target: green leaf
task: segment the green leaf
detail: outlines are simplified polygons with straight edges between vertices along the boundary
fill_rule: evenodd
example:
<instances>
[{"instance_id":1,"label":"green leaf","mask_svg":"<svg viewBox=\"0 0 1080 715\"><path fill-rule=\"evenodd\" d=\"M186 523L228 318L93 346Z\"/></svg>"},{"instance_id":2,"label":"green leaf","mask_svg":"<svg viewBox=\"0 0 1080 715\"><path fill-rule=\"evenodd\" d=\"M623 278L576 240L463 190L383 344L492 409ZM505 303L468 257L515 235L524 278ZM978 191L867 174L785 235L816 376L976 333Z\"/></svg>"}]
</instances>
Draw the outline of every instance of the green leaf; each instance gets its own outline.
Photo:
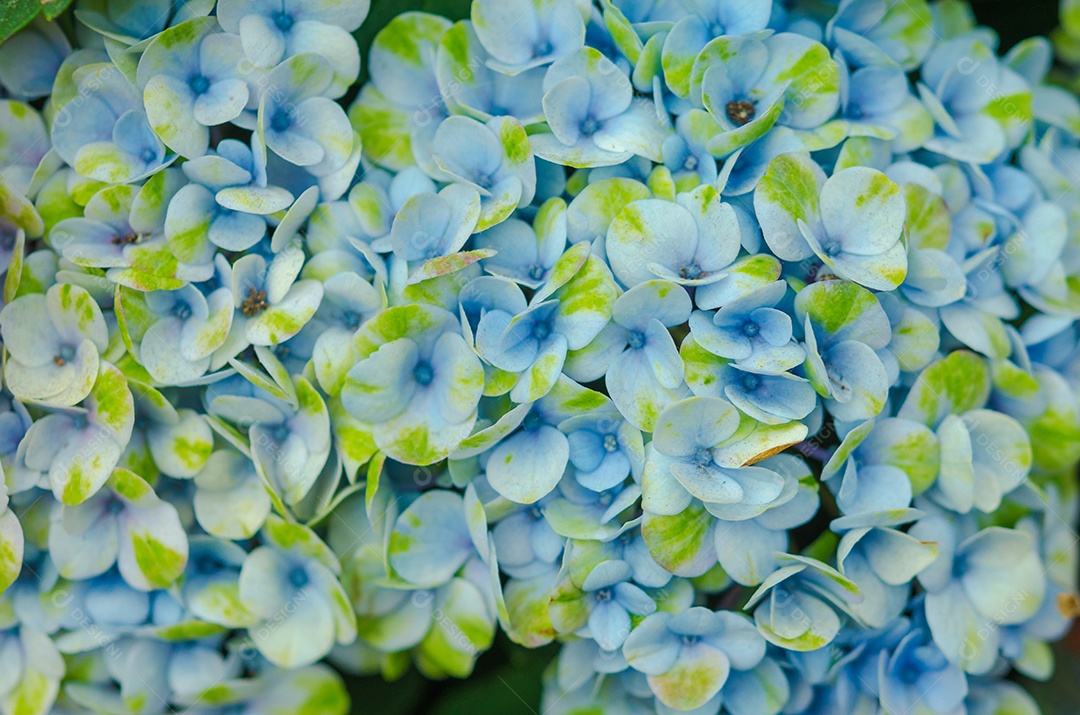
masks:
<instances>
[{"instance_id":1,"label":"green leaf","mask_svg":"<svg viewBox=\"0 0 1080 715\"><path fill-rule=\"evenodd\" d=\"M71 4L72 0L50 0L49 2L43 3L43 11L45 18L51 21L60 16L67 8Z\"/></svg>"},{"instance_id":2,"label":"green leaf","mask_svg":"<svg viewBox=\"0 0 1080 715\"><path fill-rule=\"evenodd\" d=\"M456 715L460 713L515 713L540 712L541 687L544 670L554 655L550 649L528 651L516 649L502 659L506 664L479 677L473 677L461 685L450 689L430 707L424 706L423 711L432 715ZM477 703L483 703L482 710L477 708Z\"/></svg>"},{"instance_id":3,"label":"green leaf","mask_svg":"<svg viewBox=\"0 0 1080 715\"><path fill-rule=\"evenodd\" d=\"M34 0L4 0L0 5L0 43L5 41L32 21L41 8L40 4Z\"/></svg>"}]
</instances>

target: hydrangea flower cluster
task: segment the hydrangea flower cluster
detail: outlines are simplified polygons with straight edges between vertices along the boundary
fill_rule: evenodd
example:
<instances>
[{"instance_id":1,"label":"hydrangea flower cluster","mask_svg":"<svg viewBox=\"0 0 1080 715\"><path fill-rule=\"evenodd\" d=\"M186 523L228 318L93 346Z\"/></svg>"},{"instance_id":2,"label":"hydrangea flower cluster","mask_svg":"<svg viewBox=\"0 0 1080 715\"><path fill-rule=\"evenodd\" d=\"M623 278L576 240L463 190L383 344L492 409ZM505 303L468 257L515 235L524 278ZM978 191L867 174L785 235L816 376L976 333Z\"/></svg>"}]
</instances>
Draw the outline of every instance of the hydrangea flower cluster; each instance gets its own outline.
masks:
<instances>
[{"instance_id":1,"label":"hydrangea flower cluster","mask_svg":"<svg viewBox=\"0 0 1080 715\"><path fill-rule=\"evenodd\" d=\"M686 0L474 0L468 20L403 12L374 37L363 86L355 31L368 15L368 0L76 1L67 27L40 16L0 47L0 332L4 351L0 428L0 713L344 714L349 701L337 670L397 678L413 665L430 678L467 677L499 631L524 647L563 644L545 679L543 713L794 715L1037 713L1033 699L1004 676L1050 677L1051 648L1080 612L1076 586L1080 384L1080 100L1049 82L1051 42L1035 37L999 56L997 36L957 0ZM1079 35L1075 3L1067 2L1060 48Z\"/></svg>"}]
</instances>

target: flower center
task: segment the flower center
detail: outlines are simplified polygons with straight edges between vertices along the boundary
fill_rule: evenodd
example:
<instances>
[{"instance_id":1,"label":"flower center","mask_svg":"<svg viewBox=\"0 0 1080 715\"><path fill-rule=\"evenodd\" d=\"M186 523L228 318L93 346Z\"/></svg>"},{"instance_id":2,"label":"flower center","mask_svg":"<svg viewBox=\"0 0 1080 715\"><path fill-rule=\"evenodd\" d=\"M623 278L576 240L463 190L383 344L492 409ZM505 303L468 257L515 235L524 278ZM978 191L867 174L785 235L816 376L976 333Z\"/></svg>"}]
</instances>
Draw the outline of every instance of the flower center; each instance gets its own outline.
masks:
<instances>
[{"instance_id":1,"label":"flower center","mask_svg":"<svg viewBox=\"0 0 1080 715\"><path fill-rule=\"evenodd\" d=\"M413 370L413 376L417 383L423 386L427 386L433 381L434 375L433 368L429 362L422 360L416 364Z\"/></svg>"},{"instance_id":2,"label":"flower center","mask_svg":"<svg viewBox=\"0 0 1080 715\"><path fill-rule=\"evenodd\" d=\"M292 16L283 11L274 14L272 18L275 25L281 32L288 32L292 27L295 21Z\"/></svg>"},{"instance_id":3,"label":"flower center","mask_svg":"<svg viewBox=\"0 0 1080 715\"><path fill-rule=\"evenodd\" d=\"M691 154L687 156L683 163L684 170L692 171L696 170L699 164L697 157Z\"/></svg>"},{"instance_id":4,"label":"flower center","mask_svg":"<svg viewBox=\"0 0 1080 715\"><path fill-rule=\"evenodd\" d=\"M73 346L66 344L61 346L56 355L54 356L53 361L56 366L61 367L74 358L76 352Z\"/></svg>"},{"instance_id":5,"label":"flower center","mask_svg":"<svg viewBox=\"0 0 1080 715\"><path fill-rule=\"evenodd\" d=\"M197 95L202 95L210 88L210 82L208 78L200 74L196 74L190 78L188 83L192 92Z\"/></svg>"},{"instance_id":6,"label":"flower center","mask_svg":"<svg viewBox=\"0 0 1080 715\"><path fill-rule=\"evenodd\" d=\"M180 320L186 320L191 316L192 312L191 307L186 303L181 302L176 305L173 311L173 315Z\"/></svg>"},{"instance_id":7,"label":"flower center","mask_svg":"<svg viewBox=\"0 0 1080 715\"><path fill-rule=\"evenodd\" d=\"M541 341L545 340L551 333L551 325L547 322L539 322L534 325L532 332L533 337Z\"/></svg>"},{"instance_id":8,"label":"flower center","mask_svg":"<svg viewBox=\"0 0 1080 715\"><path fill-rule=\"evenodd\" d=\"M729 119L735 124L741 126L746 124L755 118L755 107L753 103L743 100L728 102L726 106L726 112Z\"/></svg>"},{"instance_id":9,"label":"flower center","mask_svg":"<svg viewBox=\"0 0 1080 715\"><path fill-rule=\"evenodd\" d=\"M952 566L952 576L956 579L962 578L967 573L967 560L965 555L961 554L955 556Z\"/></svg>"},{"instance_id":10,"label":"flower center","mask_svg":"<svg viewBox=\"0 0 1080 715\"><path fill-rule=\"evenodd\" d=\"M919 663L908 657L898 670L897 674L899 681L909 684L913 684L917 682L923 673L923 669L919 667Z\"/></svg>"},{"instance_id":11,"label":"flower center","mask_svg":"<svg viewBox=\"0 0 1080 715\"><path fill-rule=\"evenodd\" d=\"M596 601L602 603L610 601L612 598L612 592L610 588L602 588L596 592L595 597Z\"/></svg>"},{"instance_id":12,"label":"flower center","mask_svg":"<svg viewBox=\"0 0 1080 715\"><path fill-rule=\"evenodd\" d=\"M698 278L702 275L702 271L700 267L696 262L683 267L678 271L681 278L693 280Z\"/></svg>"},{"instance_id":13,"label":"flower center","mask_svg":"<svg viewBox=\"0 0 1080 715\"><path fill-rule=\"evenodd\" d=\"M283 132L289 129L291 125L291 119L288 112L283 108L278 108L274 113L271 119L271 128L276 132Z\"/></svg>"},{"instance_id":14,"label":"flower center","mask_svg":"<svg viewBox=\"0 0 1080 715\"><path fill-rule=\"evenodd\" d=\"M195 562L195 570L200 573L206 573L213 574L223 569L225 565L220 559L213 555L209 554L203 554Z\"/></svg>"},{"instance_id":15,"label":"flower center","mask_svg":"<svg viewBox=\"0 0 1080 715\"><path fill-rule=\"evenodd\" d=\"M522 429L528 431L537 429L544 424L543 419L538 415L532 412L531 412L522 420Z\"/></svg>"},{"instance_id":16,"label":"flower center","mask_svg":"<svg viewBox=\"0 0 1080 715\"><path fill-rule=\"evenodd\" d=\"M754 337L758 335L760 331L759 325L755 322L751 321L746 321L742 327L742 332L748 337Z\"/></svg>"},{"instance_id":17,"label":"flower center","mask_svg":"<svg viewBox=\"0 0 1080 715\"><path fill-rule=\"evenodd\" d=\"M600 127L600 123L594 118L590 116L583 121L580 127L581 134L585 136L590 137L598 131Z\"/></svg>"},{"instance_id":18,"label":"flower center","mask_svg":"<svg viewBox=\"0 0 1080 715\"><path fill-rule=\"evenodd\" d=\"M644 334L640 331L634 331L629 334L628 343L632 349L640 349L645 345L646 339Z\"/></svg>"},{"instance_id":19,"label":"flower center","mask_svg":"<svg viewBox=\"0 0 1080 715\"><path fill-rule=\"evenodd\" d=\"M758 376L751 373L745 373L742 379L743 388L748 392L752 392L757 390L760 384L760 380Z\"/></svg>"},{"instance_id":20,"label":"flower center","mask_svg":"<svg viewBox=\"0 0 1080 715\"><path fill-rule=\"evenodd\" d=\"M272 436L276 442L283 443L288 439L290 432L289 425L285 421L274 426L271 432Z\"/></svg>"},{"instance_id":21,"label":"flower center","mask_svg":"<svg viewBox=\"0 0 1080 715\"><path fill-rule=\"evenodd\" d=\"M302 588L309 583L309 577L306 571L303 567L298 565L292 568L288 576L289 583L295 588L298 589Z\"/></svg>"},{"instance_id":22,"label":"flower center","mask_svg":"<svg viewBox=\"0 0 1080 715\"><path fill-rule=\"evenodd\" d=\"M681 640L684 645L691 646L697 644L700 640L700 636L696 635L682 635Z\"/></svg>"},{"instance_id":23,"label":"flower center","mask_svg":"<svg viewBox=\"0 0 1080 715\"><path fill-rule=\"evenodd\" d=\"M356 313L352 311L346 311L342 317L342 321L349 330L354 330L359 327L360 321L360 316Z\"/></svg>"},{"instance_id":24,"label":"flower center","mask_svg":"<svg viewBox=\"0 0 1080 715\"><path fill-rule=\"evenodd\" d=\"M118 246L140 243L145 240L146 234L132 232L124 235L117 235L112 237L111 242L112 245L120 245Z\"/></svg>"},{"instance_id":25,"label":"flower center","mask_svg":"<svg viewBox=\"0 0 1080 715\"><path fill-rule=\"evenodd\" d=\"M618 440L613 434L609 434L604 437L603 443L604 449L608 452L615 452L618 448Z\"/></svg>"},{"instance_id":26,"label":"flower center","mask_svg":"<svg viewBox=\"0 0 1080 715\"><path fill-rule=\"evenodd\" d=\"M73 425L75 428L80 430L85 429L88 423L87 417L81 414L72 418Z\"/></svg>"},{"instance_id":27,"label":"flower center","mask_svg":"<svg viewBox=\"0 0 1080 715\"><path fill-rule=\"evenodd\" d=\"M157 159L157 154L155 150L151 147L147 147L141 152L140 157L144 163L149 164Z\"/></svg>"},{"instance_id":28,"label":"flower center","mask_svg":"<svg viewBox=\"0 0 1080 715\"><path fill-rule=\"evenodd\" d=\"M539 264L535 264L529 269L528 274L529 278L533 280L540 280L544 277L545 270L544 266Z\"/></svg>"},{"instance_id":29,"label":"flower center","mask_svg":"<svg viewBox=\"0 0 1080 715\"><path fill-rule=\"evenodd\" d=\"M114 498L109 501L106 507L106 513L114 517L123 510L124 506L120 500Z\"/></svg>"},{"instance_id":30,"label":"flower center","mask_svg":"<svg viewBox=\"0 0 1080 715\"><path fill-rule=\"evenodd\" d=\"M254 317L260 313L268 307L265 290L259 290L251 287L248 295L241 305L241 312L248 317Z\"/></svg>"},{"instance_id":31,"label":"flower center","mask_svg":"<svg viewBox=\"0 0 1080 715\"><path fill-rule=\"evenodd\" d=\"M552 47L551 42L545 39L536 42L533 47L533 53L534 57L542 57L551 53L553 48Z\"/></svg>"},{"instance_id":32,"label":"flower center","mask_svg":"<svg viewBox=\"0 0 1080 715\"><path fill-rule=\"evenodd\" d=\"M713 462L713 456L711 450L706 448L700 448L694 455L693 459L698 465L705 466Z\"/></svg>"},{"instance_id":33,"label":"flower center","mask_svg":"<svg viewBox=\"0 0 1080 715\"><path fill-rule=\"evenodd\" d=\"M830 257L838 255L841 251L840 243L836 240L830 239L822 244L822 249L825 254Z\"/></svg>"}]
</instances>

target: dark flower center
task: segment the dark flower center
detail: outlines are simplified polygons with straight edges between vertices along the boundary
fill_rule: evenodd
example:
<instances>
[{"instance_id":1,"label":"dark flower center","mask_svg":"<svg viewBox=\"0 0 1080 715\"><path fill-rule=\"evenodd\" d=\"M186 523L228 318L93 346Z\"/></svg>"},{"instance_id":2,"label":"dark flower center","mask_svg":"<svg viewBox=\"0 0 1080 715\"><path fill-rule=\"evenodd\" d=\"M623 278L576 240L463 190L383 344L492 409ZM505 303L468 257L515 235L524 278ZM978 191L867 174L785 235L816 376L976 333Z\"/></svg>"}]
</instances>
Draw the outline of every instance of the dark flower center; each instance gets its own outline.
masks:
<instances>
[{"instance_id":1,"label":"dark flower center","mask_svg":"<svg viewBox=\"0 0 1080 715\"><path fill-rule=\"evenodd\" d=\"M190 78L188 83L192 92L197 95L202 95L210 88L210 82L208 78L200 74L196 74Z\"/></svg>"},{"instance_id":2,"label":"dark flower center","mask_svg":"<svg viewBox=\"0 0 1080 715\"><path fill-rule=\"evenodd\" d=\"M309 577L306 570L301 566L298 565L292 568L289 573L288 578L289 582L294 588L299 589L305 587L309 582Z\"/></svg>"},{"instance_id":3,"label":"dark flower center","mask_svg":"<svg viewBox=\"0 0 1080 715\"><path fill-rule=\"evenodd\" d=\"M748 337L754 337L758 335L760 331L759 325L755 322L751 321L746 321L742 327L742 332Z\"/></svg>"},{"instance_id":4,"label":"dark flower center","mask_svg":"<svg viewBox=\"0 0 1080 715\"><path fill-rule=\"evenodd\" d=\"M241 312L248 317L254 317L260 313L268 307L265 290L259 290L255 288L251 288L248 295L241 305Z\"/></svg>"},{"instance_id":5,"label":"dark flower center","mask_svg":"<svg viewBox=\"0 0 1080 715\"><path fill-rule=\"evenodd\" d=\"M342 321L347 329L354 330L360 325L360 316L356 313L352 311L346 311L342 317Z\"/></svg>"},{"instance_id":6,"label":"dark flower center","mask_svg":"<svg viewBox=\"0 0 1080 715\"><path fill-rule=\"evenodd\" d=\"M596 602L602 603L607 602L611 600L613 595L610 588L604 588L597 591L595 595Z\"/></svg>"},{"instance_id":7,"label":"dark flower center","mask_svg":"<svg viewBox=\"0 0 1080 715\"><path fill-rule=\"evenodd\" d=\"M912 658L907 657L898 669L897 676L900 681L907 684L913 684L917 682L923 673L923 668L921 668L919 663Z\"/></svg>"},{"instance_id":8,"label":"dark flower center","mask_svg":"<svg viewBox=\"0 0 1080 715\"><path fill-rule=\"evenodd\" d=\"M643 347L646 341L645 335L640 331L634 331L629 334L628 343L632 349L639 349Z\"/></svg>"},{"instance_id":9,"label":"dark flower center","mask_svg":"<svg viewBox=\"0 0 1080 715\"><path fill-rule=\"evenodd\" d=\"M288 32L294 24L294 18L289 14L283 11L274 14L272 18L275 25L282 32Z\"/></svg>"},{"instance_id":10,"label":"dark flower center","mask_svg":"<svg viewBox=\"0 0 1080 715\"><path fill-rule=\"evenodd\" d=\"M61 368L63 366L68 362L72 360L75 356L76 351L73 346L66 344L60 347L53 359L54 364Z\"/></svg>"},{"instance_id":11,"label":"dark flower center","mask_svg":"<svg viewBox=\"0 0 1080 715\"><path fill-rule=\"evenodd\" d=\"M825 254L830 257L838 255L841 251L841 247L838 241L830 239L822 244L822 249Z\"/></svg>"},{"instance_id":12,"label":"dark flower center","mask_svg":"<svg viewBox=\"0 0 1080 715\"><path fill-rule=\"evenodd\" d=\"M594 118L590 116L583 121L580 127L581 134L585 136L590 137L598 131L600 127L600 123Z\"/></svg>"},{"instance_id":13,"label":"dark flower center","mask_svg":"<svg viewBox=\"0 0 1080 715\"><path fill-rule=\"evenodd\" d=\"M290 436L290 429L288 423L283 422L274 426L271 431L271 434L275 441L282 444Z\"/></svg>"},{"instance_id":14,"label":"dark flower center","mask_svg":"<svg viewBox=\"0 0 1080 715\"><path fill-rule=\"evenodd\" d=\"M693 459L698 465L705 466L711 464L713 460L713 456L711 450L704 448L700 448L694 455Z\"/></svg>"},{"instance_id":15,"label":"dark flower center","mask_svg":"<svg viewBox=\"0 0 1080 715\"><path fill-rule=\"evenodd\" d=\"M729 119L735 124L739 126L745 125L755 117L755 107L753 103L743 100L728 102L726 106L726 112Z\"/></svg>"},{"instance_id":16,"label":"dark flower center","mask_svg":"<svg viewBox=\"0 0 1080 715\"><path fill-rule=\"evenodd\" d=\"M271 119L271 128L276 132L283 132L289 129L292 123L288 112L283 108L278 108L274 113Z\"/></svg>"},{"instance_id":17,"label":"dark flower center","mask_svg":"<svg viewBox=\"0 0 1080 715\"><path fill-rule=\"evenodd\" d=\"M613 434L609 434L604 437L603 443L604 449L608 452L615 452L618 448L618 440Z\"/></svg>"},{"instance_id":18,"label":"dark flower center","mask_svg":"<svg viewBox=\"0 0 1080 715\"><path fill-rule=\"evenodd\" d=\"M530 279L535 280L540 280L544 277L545 270L544 266L538 264L534 264L528 271L528 275Z\"/></svg>"},{"instance_id":19,"label":"dark flower center","mask_svg":"<svg viewBox=\"0 0 1080 715\"><path fill-rule=\"evenodd\" d=\"M423 386L427 386L433 381L434 375L433 368L429 362L421 360L416 365L413 370L413 376L417 383Z\"/></svg>"},{"instance_id":20,"label":"dark flower center","mask_svg":"<svg viewBox=\"0 0 1080 715\"><path fill-rule=\"evenodd\" d=\"M697 263L694 263L683 267L678 271L681 278L692 280L699 278L702 274L702 271L700 267Z\"/></svg>"},{"instance_id":21,"label":"dark flower center","mask_svg":"<svg viewBox=\"0 0 1080 715\"><path fill-rule=\"evenodd\" d=\"M534 57L542 57L551 53L553 48L549 40L540 40L533 45L533 53Z\"/></svg>"},{"instance_id":22,"label":"dark flower center","mask_svg":"<svg viewBox=\"0 0 1080 715\"><path fill-rule=\"evenodd\" d=\"M113 236L111 240L111 244L120 246L140 243L145 240L146 236L147 235L133 232L132 232L127 234Z\"/></svg>"},{"instance_id":23,"label":"dark flower center","mask_svg":"<svg viewBox=\"0 0 1080 715\"><path fill-rule=\"evenodd\" d=\"M760 384L760 380L758 376L750 373L745 373L742 379L743 386L746 391L751 392L757 390Z\"/></svg>"},{"instance_id":24,"label":"dark flower center","mask_svg":"<svg viewBox=\"0 0 1080 715\"><path fill-rule=\"evenodd\" d=\"M173 315L180 320L186 320L191 316L192 312L191 307L186 303L181 302L176 305L173 311Z\"/></svg>"},{"instance_id":25,"label":"dark flower center","mask_svg":"<svg viewBox=\"0 0 1080 715\"><path fill-rule=\"evenodd\" d=\"M681 640L684 645L691 646L697 644L700 640L700 636L696 635L682 635Z\"/></svg>"},{"instance_id":26,"label":"dark flower center","mask_svg":"<svg viewBox=\"0 0 1080 715\"><path fill-rule=\"evenodd\" d=\"M547 322L538 322L533 327L532 332L532 336L538 340L543 341L551 334L551 325Z\"/></svg>"},{"instance_id":27,"label":"dark flower center","mask_svg":"<svg viewBox=\"0 0 1080 715\"><path fill-rule=\"evenodd\" d=\"M157 154L154 148L148 147L141 152L140 157L144 163L148 164L155 161L157 158Z\"/></svg>"},{"instance_id":28,"label":"dark flower center","mask_svg":"<svg viewBox=\"0 0 1080 715\"><path fill-rule=\"evenodd\" d=\"M683 163L684 170L692 171L696 170L699 164L698 158L692 154L687 156Z\"/></svg>"},{"instance_id":29,"label":"dark flower center","mask_svg":"<svg viewBox=\"0 0 1080 715\"><path fill-rule=\"evenodd\" d=\"M954 557L954 559L951 570L953 578L958 579L963 577L967 571L967 560L966 555L960 554Z\"/></svg>"},{"instance_id":30,"label":"dark flower center","mask_svg":"<svg viewBox=\"0 0 1080 715\"><path fill-rule=\"evenodd\" d=\"M201 573L215 573L223 569L225 565L219 558L211 554L204 554L197 558L194 565L196 572Z\"/></svg>"}]
</instances>

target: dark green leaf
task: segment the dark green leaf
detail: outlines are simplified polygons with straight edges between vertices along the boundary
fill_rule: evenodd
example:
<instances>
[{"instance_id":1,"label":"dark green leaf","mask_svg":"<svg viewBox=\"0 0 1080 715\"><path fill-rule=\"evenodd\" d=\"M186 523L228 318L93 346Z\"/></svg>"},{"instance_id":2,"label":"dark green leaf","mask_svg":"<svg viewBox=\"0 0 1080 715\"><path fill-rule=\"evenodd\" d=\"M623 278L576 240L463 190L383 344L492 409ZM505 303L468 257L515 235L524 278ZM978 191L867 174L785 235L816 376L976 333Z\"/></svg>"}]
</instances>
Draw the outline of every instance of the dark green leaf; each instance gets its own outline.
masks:
<instances>
[{"instance_id":1,"label":"dark green leaf","mask_svg":"<svg viewBox=\"0 0 1080 715\"><path fill-rule=\"evenodd\" d=\"M358 678L345 677L353 707L353 712L362 713L378 712L384 715L410 715L418 710L430 691L432 684L415 670L411 670L400 679L393 682L387 682L379 676L370 676ZM378 708L373 709L376 703Z\"/></svg>"},{"instance_id":2,"label":"dark green leaf","mask_svg":"<svg viewBox=\"0 0 1080 715\"><path fill-rule=\"evenodd\" d=\"M41 8L41 4L36 0L0 0L0 44L6 40L28 24L37 15Z\"/></svg>"},{"instance_id":3,"label":"dark green leaf","mask_svg":"<svg viewBox=\"0 0 1080 715\"><path fill-rule=\"evenodd\" d=\"M44 16L49 20L53 20L63 13L67 8L71 4L72 0L51 0L44 4L43 7Z\"/></svg>"},{"instance_id":4,"label":"dark green leaf","mask_svg":"<svg viewBox=\"0 0 1080 715\"><path fill-rule=\"evenodd\" d=\"M494 657L502 659L502 664L457 683L443 693L425 713L429 715L456 715L460 713L476 713L480 715L533 715L540 711L540 704L543 672L556 651L550 647L534 650L528 650L503 642L505 650L497 648L485 655L487 659Z\"/></svg>"}]
</instances>

